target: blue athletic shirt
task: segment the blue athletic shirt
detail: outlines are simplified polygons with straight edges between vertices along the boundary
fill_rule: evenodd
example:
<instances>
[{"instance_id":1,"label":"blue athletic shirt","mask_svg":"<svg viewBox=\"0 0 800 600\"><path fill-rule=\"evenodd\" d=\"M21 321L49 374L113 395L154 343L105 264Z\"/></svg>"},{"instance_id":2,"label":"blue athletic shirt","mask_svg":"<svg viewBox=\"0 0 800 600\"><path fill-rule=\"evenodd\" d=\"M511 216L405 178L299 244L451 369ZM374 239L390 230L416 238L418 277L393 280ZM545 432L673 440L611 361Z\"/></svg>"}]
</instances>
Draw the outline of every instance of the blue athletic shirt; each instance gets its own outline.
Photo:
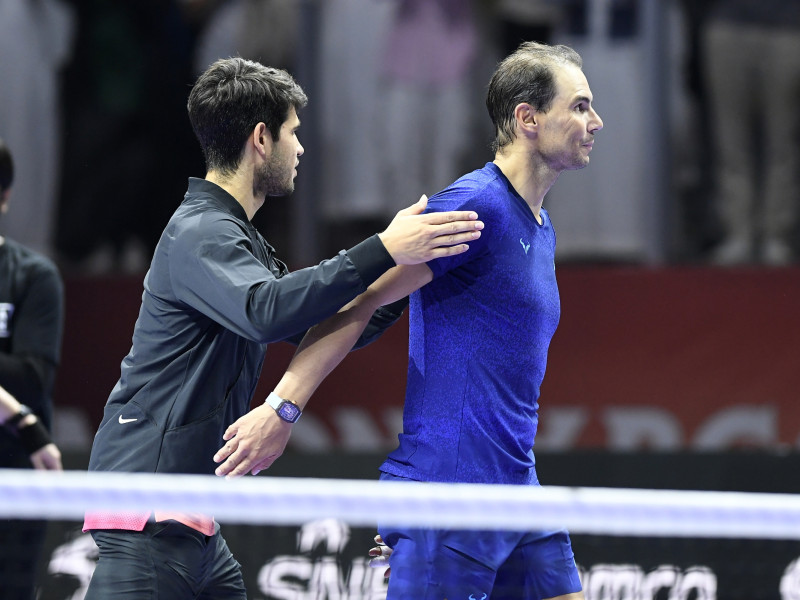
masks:
<instances>
[{"instance_id":1,"label":"blue athletic shirt","mask_svg":"<svg viewBox=\"0 0 800 600\"><path fill-rule=\"evenodd\" d=\"M481 237L465 253L428 262L435 279L410 296L409 362L403 426L398 446L381 466L383 472L419 481L527 484L537 484L533 447L538 421L538 402L550 342L561 315L554 261L556 236L546 210L541 210L542 225L496 164L488 163L482 168L466 175L429 200L427 211L474 210L485 224Z\"/></svg>"}]
</instances>

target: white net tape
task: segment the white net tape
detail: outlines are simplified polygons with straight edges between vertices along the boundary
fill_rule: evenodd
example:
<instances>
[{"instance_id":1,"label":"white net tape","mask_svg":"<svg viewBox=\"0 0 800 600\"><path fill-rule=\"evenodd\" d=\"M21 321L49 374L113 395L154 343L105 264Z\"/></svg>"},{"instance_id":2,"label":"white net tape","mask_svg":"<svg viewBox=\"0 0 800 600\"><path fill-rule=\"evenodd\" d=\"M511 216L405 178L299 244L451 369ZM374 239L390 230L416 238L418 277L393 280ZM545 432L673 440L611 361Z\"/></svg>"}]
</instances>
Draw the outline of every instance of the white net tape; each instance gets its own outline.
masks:
<instances>
[{"instance_id":1,"label":"white net tape","mask_svg":"<svg viewBox=\"0 0 800 600\"><path fill-rule=\"evenodd\" d=\"M230 480L210 476L69 472L62 473L0 470L0 515L7 517L81 520L86 510L173 510L211 514L222 523L300 524L315 519L336 518L355 526L373 526L377 523L447 528L531 530L566 528L572 533L637 536L779 539L800 540L800 496L783 494L595 488L542 487L462 484L431 484L304 478L252 477Z\"/></svg>"}]
</instances>

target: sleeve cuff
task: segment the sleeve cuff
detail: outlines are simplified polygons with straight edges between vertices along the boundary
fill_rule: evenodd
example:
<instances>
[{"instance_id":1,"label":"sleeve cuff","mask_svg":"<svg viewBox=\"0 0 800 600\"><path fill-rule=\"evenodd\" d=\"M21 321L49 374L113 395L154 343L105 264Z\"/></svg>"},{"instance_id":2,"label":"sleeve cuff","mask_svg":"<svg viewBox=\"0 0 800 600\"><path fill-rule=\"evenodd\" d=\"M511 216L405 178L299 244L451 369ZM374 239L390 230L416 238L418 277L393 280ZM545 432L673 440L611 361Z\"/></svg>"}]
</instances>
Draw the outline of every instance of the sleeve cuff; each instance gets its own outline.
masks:
<instances>
[{"instance_id":1,"label":"sleeve cuff","mask_svg":"<svg viewBox=\"0 0 800 600\"><path fill-rule=\"evenodd\" d=\"M364 282L365 286L369 286L387 271L396 265L396 264L376 233L347 251L347 255L353 263Z\"/></svg>"},{"instance_id":2,"label":"sleeve cuff","mask_svg":"<svg viewBox=\"0 0 800 600\"><path fill-rule=\"evenodd\" d=\"M409 304L409 297L407 296L390 304L379 307L378 311L386 313L394 319L396 319L400 317Z\"/></svg>"}]
</instances>

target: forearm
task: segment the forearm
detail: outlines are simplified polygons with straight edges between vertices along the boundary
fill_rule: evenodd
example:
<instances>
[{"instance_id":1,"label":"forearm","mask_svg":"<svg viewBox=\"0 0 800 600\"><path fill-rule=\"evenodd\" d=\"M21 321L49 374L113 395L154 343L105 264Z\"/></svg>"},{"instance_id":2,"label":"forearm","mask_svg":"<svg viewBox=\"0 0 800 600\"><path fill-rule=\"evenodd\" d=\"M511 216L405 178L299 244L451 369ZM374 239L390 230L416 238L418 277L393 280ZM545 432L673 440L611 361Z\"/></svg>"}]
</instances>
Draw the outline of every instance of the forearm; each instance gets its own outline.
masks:
<instances>
[{"instance_id":1,"label":"forearm","mask_svg":"<svg viewBox=\"0 0 800 600\"><path fill-rule=\"evenodd\" d=\"M377 236L373 237L340 254L315 266L291 272L254 290L248 304L252 309L249 316L257 316L261 321L262 334L259 340L267 343L288 338L311 327L332 316L342 307L359 295L395 264L385 250Z\"/></svg>"},{"instance_id":2,"label":"forearm","mask_svg":"<svg viewBox=\"0 0 800 600\"><path fill-rule=\"evenodd\" d=\"M372 315L369 321L361 335L351 350L355 350L363 348L371 344L379 338L393 325L399 320L409 303L409 298L406 296L399 301L379 307Z\"/></svg>"},{"instance_id":3,"label":"forearm","mask_svg":"<svg viewBox=\"0 0 800 600\"><path fill-rule=\"evenodd\" d=\"M20 402L14 396L0 385L0 424L5 424L12 417L20 413L22 407ZM17 425L17 427L24 427L32 424L36 422L37 418L33 413L24 417Z\"/></svg>"},{"instance_id":4,"label":"forearm","mask_svg":"<svg viewBox=\"0 0 800 600\"><path fill-rule=\"evenodd\" d=\"M337 314L309 330L300 344L288 369L275 390L282 399L290 400L302 409L325 376L342 360L366 326L372 311L369 304L373 298L365 298L359 302L355 300L341 309ZM295 419L279 411L283 409L281 405L272 403L268 400L238 419L227 428L223 435L224 444L212 458L221 465L214 470L217 476L235 477L250 473L255 474L269 467L283 452L288 442Z\"/></svg>"},{"instance_id":5,"label":"forearm","mask_svg":"<svg viewBox=\"0 0 800 600\"><path fill-rule=\"evenodd\" d=\"M0 423L16 431L18 442L29 455L32 465L37 469L58 470L62 469L60 450L55 445L49 433L35 414L26 414L21 412L23 407L18 400L6 390L0 386Z\"/></svg>"},{"instance_id":6,"label":"forearm","mask_svg":"<svg viewBox=\"0 0 800 600\"><path fill-rule=\"evenodd\" d=\"M19 402L1 386L0 389L0 423L5 423L8 419L19 411Z\"/></svg>"},{"instance_id":7,"label":"forearm","mask_svg":"<svg viewBox=\"0 0 800 600\"><path fill-rule=\"evenodd\" d=\"M0 385L21 402L31 407L35 412L40 413L45 410L44 405L44 399L47 395L47 390L51 389L55 374L55 366L42 359L31 357L22 357L11 354L0 353Z\"/></svg>"},{"instance_id":8,"label":"forearm","mask_svg":"<svg viewBox=\"0 0 800 600\"><path fill-rule=\"evenodd\" d=\"M364 298L369 292L364 294L346 306L333 316L310 329L298 347L290 364L281 380L274 388L279 397L290 399L303 408L322 381L346 356L364 331L376 307L369 302L370 298Z\"/></svg>"},{"instance_id":9,"label":"forearm","mask_svg":"<svg viewBox=\"0 0 800 600\"><path fill-rule=\"evenodd\" d=\"M359 349L367 346L382 336L385 331L400 319L405 309L408 305L408 297L404 297L399 301L379 307L372 315L364 330L352 349L353 350ZM300 345L308 330L306 330L281 341L294 345L296 347Z\"/></svg>"},{"instance_id":10,"label":"forearm","mask_svg":"<svg viewBox=\"0 0 800 600\"><path fill-rule=\"evenodd\" d=\"M411 267L396 267L388 272L365 292L345 306L336 314L310 329L299 346L284 376L274 390L279 397L293 402L302 409L322 381L342 360L358 340L376 309L405 297L432 279L432 271L424 264ZM226 443L214 454L213 461L221 463L215 472L218 476L237 477L249 472L255 474L268 467L282 454L289 439L293 422L274 410L275 404L265 403L255 408L229 426L222 437Z\"/></svg>"},{"instance_id":11,"label":"forearm","mask_svg":"<svg viewBox=\"0 0 800 600\"><path fill-rule=\"evenodd\" d=\"M323 380L344 358L362 334L372 315L377 308L405 297L432 279L431 270L423 264L410 267L403 266L394 268L382 277L365 292L343 308L335 315L310 329L299 346L286 372L274 390L280 397L290 399L303 408Z\"/></svg>"}]
</instances>

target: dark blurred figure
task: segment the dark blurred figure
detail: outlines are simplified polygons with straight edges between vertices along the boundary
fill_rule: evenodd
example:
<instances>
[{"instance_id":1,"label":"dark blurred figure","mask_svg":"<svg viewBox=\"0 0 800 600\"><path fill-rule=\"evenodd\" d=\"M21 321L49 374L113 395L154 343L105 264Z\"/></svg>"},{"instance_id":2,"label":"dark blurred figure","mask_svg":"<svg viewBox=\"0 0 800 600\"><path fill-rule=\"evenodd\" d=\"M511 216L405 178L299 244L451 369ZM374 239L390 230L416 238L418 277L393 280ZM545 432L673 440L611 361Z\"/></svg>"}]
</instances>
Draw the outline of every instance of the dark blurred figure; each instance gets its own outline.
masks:
<instances>
[{"instance_id":1,"label":"dark blurred figure","mask_svg":"<svg viewBox=\"0 0 800 600\"><path fill-rule=\"evenodd\" d=\"M470 2L461 0L394 0L394 11L384 47L379 71L384 108L377 127L382 127L383 141L392 140L378 149L383 187L376 201L374 216L381 222L401 208L408 198L424 193L431 195L445 187L461 171L461 158L470 144L469 76L476 63L478 51L478 34L475 15Z\"/></svg>"},{"instance_id":2,"label":"dark blurred figure","mask_svg":"<svg viewBox=\"0 0 800 600\"><path fill-rule=\"evenodd\" d=\"M551 43L554 32L564 18L562 2L550 0L493 0L494 9L497 22L499 47L501 56L506 56L515 50L523 41L537 41L545 43Z\"/></svg>"},{"instance_id":3,"label":"dark blurred figure","mask_svg":"<svg viewBox=\"0 0 800 600\"><path fill-rule=\"evenodd\" d=\"M702 35L703 70L708 92L708 116L710 120L714 169L715 203L723 230L723 240L712 252L711 262L721 265L757 263L778 266L795 262L798 206L800 199L798 176L800 172L800 113L796 106L800 91L800 2L780 0L717 0L711 7Z\"/></svg>"},{"instance_id":4,"label":"dark blurred figure","mask_svg":"<svg viewBox=\"0 0 800 600\"><path fill-rule=\"evenodd\" d=\"M63 185L56 244L65 265L90 272L139 271L146 269L155 244L185 185L186 173L202 176L204 167L185 114L186 99L193 80L191 63L194 41L211 0L188 2L173 0L72 0L79 24L73 61L64 75L65 139Z\"/></svg>"},{"instance_id":5,"label":"dark blurred figure","mask_svg":"<svg viewBox=\"0 0 800 600\"><path fill-rule=\"evenodd\" d=\"M703 73L702 35L710 9L716 0L679 0L682 31L680 40L683 46L683 52L676 70L676 86L687 103L687 111L683 117L683 136L672 143L675 191L680 207L680 226L682 230L681 249L677 250L677 259L692 261L703 260L713 246L720 241L720 227L712 201L713 178L707 83Z\"/></svg>"},{"instance_id":6,"label":"dark blurred figure","mask_svg":"<svg viewBox=\"0 0 800 600\"><path fill-rule=\"evenodd\" d=\"M25 200L0 221L0 235L9 235L30 249L50 257L54 255L54 242L61 156L60 73L69 60L75 29L74 18L69 6L62 0L0 0L0 134L16 156L15 193Z\"/></svg>"},{"instance_id":7,"label":"dark blurred figure","mask_svg":"<svg viewBox=\"0 0 800 600\"><path fill-rule=\"evenodd\" d=\"M194 71L198 75L217 59L232 56L239 56L281 69L289 69L295 66L300 9L298 0L228 0L217 4L207 17L197 43L194 55Z\"/></svg>"},{"instance_id":8,"label":"dark blurred figure","mask_svg":"<svg viewBox=\"0 0 800 600\"><path fill-rule=\"evenodd\" d=\"M0 468L60 468L60 456L49 438L53 409L52 394L57 366L59 361L63 327L63 285L59 274L52 261L9 238L0 237L0 392L3 396L0 423ZM38 561L46 535L47 521L0 519L0 597L4 600L33 600ZM14 163L9 148L0 139L0 215L7 211L14 177ZM56 452L48 457L38 454L47 447Z\"/></svg>"},{"instance_id":9,"label":"dark blurred figure","mask_svg":"<svg viewBox=\"0 0 800 600\"><path fill-rule=\"evenodd\" d=\"M326 255L348 247L384 223L403 206L404 198L436 193L459 174L465 154L472 149L471 76L478 53L478 31L472 0L339 0L324 11L326 38L321 68L336 76L321 75L326 92L324 136L330 150L325 156L328 188L321 202L326 221L322 237ZM347 140L358 148L345 152L342 143Z\"/></svg>"}]
</instances>

